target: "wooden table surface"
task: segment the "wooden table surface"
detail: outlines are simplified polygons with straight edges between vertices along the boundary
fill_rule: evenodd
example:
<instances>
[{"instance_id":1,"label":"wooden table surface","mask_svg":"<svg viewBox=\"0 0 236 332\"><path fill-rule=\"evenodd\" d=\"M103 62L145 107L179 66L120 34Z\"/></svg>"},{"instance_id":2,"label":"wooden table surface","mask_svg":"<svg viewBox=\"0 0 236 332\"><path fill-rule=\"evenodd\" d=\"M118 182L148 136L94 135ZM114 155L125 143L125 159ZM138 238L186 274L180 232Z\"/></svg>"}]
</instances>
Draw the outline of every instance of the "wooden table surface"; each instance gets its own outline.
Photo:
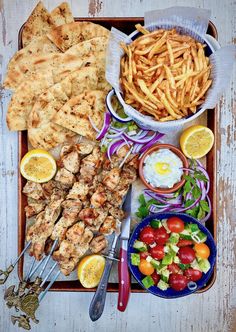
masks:
<instances>
[{"instance_id":1,"label":"wooden table surface","mask_svg":"<svg viewBox=\"0 0 236 332\"><path fill-rule=\"evenodd\" d=\"M116 310L117 300L117 294L108 294L104 313L101 319L93 324L90 320L88 314L88 309L93 293L49 293L36 314L41 319L38 325L32 324L32 331L43 332L75 332L79 331L116 332L138 331L185 332L219 332L236 331L236 319L235 256L234 252L235 246L236 170L236 127L235 84L236 78L235 71L227 91L220 102L217 117L218 126L217 135L217 178L218 200L218 250L217 279L214 285L208 292L174 300L163 300L147 294L132 294L126 313L121 313ZM211 9L211 18L217 27L221 45L235 43L236 39L236 6L234 0L167 0L163 1L151 0L70 0L70 4L74 15L83 17L90 16L143 16L145 11L178 5L192 6ZM0 268L6 267L17 254L17 134L8 131L5 121L9 92L1 89L0 95L1 116L0 121ZM7 63L17 49L17 37L19 28L29 15L38 0L0 0L0 76L4 76ZM0 332L18 331L18 327L13 327L10 321L10 313L3 300L5 286L0 286ZM60 3L60 0L45 0L44 3L50 10ZM9 277L8 285L16 281L16 273Z\"/></svg>"}]
</instances>

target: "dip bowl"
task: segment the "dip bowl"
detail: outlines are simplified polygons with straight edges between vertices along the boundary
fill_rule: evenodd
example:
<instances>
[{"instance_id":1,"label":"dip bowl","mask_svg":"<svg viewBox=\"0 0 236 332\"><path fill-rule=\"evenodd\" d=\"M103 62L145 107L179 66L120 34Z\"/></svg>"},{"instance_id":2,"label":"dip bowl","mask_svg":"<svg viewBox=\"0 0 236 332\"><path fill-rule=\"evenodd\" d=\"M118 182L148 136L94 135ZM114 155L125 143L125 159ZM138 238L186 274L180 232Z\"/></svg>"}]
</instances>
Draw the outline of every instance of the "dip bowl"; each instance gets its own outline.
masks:
<instances>
[{"instance_id":1,"label":"dip bowl","mask_svg":"<svg viewBox=\"0 0 236 332\"><path fill-rule=\"evenodd\" d=\"M149 183L147 181L145 178L143 170L145 162L147 156L161 149L167 149L173 152L176 156L180 158L183 164L183 168L187 169L189 166L188 160L187 159L181 151L181 150L174 146L170 144L157 144L148 149L143 155L139 163L139 174L140 178L146 187L154 192L161 194L167 194L172 193L176 191L184 185L185 181L185 180L182 175L181 180L173 185L174 186L170 188L154 187ZM183 174L188 175L188 171L184 169Z\"/></svg>"}]
</instances>

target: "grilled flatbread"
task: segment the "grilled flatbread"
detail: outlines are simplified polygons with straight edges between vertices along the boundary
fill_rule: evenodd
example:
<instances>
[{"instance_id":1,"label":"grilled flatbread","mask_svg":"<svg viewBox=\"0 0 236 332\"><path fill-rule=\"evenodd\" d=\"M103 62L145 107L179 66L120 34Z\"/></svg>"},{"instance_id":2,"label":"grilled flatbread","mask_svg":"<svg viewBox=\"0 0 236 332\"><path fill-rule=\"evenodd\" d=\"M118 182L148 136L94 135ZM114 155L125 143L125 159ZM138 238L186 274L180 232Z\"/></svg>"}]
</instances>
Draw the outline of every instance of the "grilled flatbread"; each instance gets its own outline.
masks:
<instances>
[{"instance_id":1,"label":"grilled flatbread","mask_svg":"<svg viewBox=\"0 0 236 332\"><path fill-rule=\"evenodd\" d=\"M21 84L19 86L16 90L12 97L9 105L6 119L9 130L27 130L27 119L37 98L42 92L50 87L54 83L52 75L50 73L40 74L36 76L32 76L31 79L27 80Z\"/></svg>"},{"instance_id":2,"label":"grilled flatbread","mask_svg":"<svg viewBox=\"0 0 236 332\"><path fill-rule=\"evenodd\" d=\"M15 54L11 59L8 65L8 71L15 68L22 63L24 63L25 58L26 58L33 55L43 55L53 53L61 53L61 51L56 47L54 43L53 43L48 39L46 35L42 37L38 37L34 39L25 47L19 51L15 53Z\"/></svg>"},{"instance_id":3,"label":"grilled flatbread","mask_svg":"<svg viewBox=\"0 0 236 332\"><path fill-rule=\"evenodd\" d=\"M93 122L99 129L102 127L105 110L105 100L106 92L98 90L93 91L87 91L82 94L70 99L64 106L60 109L52 120L55 123L75 132L76 133L85 137L95 141L96 133L91 124L89 118L93 121Z\"/></svg>"},{"instance_id":4,"label":"grilled flatbread","mask_svg":"<svg viewBox=\"0 0 236 332\"><path fill-rule=\"evenodd\" d=\"M65 141L69 137L70 137L76 134L68 130L56 124L51 122L51 120L63 106L67 101L88 89L89 90L93 90L99 88L98 81L98 70L94 67L87 67L74 71L60 83L56 84L40 95L33 107L28 120L28 137L30 142L34 148L43 148L48 150Z\"/></svg>"},{"instance_id":5,"label":"grilled flatbread","mask_svg":"<svg viewBox=\"0 0 236 332\"><path fill-rule=\"evenodd\" d=\"M93 40L89 40L82 43L76 48L75 46L72 51L70 49L65 53L57 54L53 53L46 55L38 56L36 55L24 57L20 63L20 64L13 67L8 70L4 83L4 88L16 89L21 82L25 81L35 74L46 72L52 72L54 80L54 83L58 83L74 70L78 69L85 66L94 66L105 69L105 63L106 53L107 37L97 37L96 42Z\"/></svg>"},{"instance_id":6,"label":"grilled flatbread","mask_svg":"<svg viewBox=\"0 0 236 332\"><path fill-rule=\"evenodd\" d=\"M51 16L56 26L60 26L61 25L70 23L74 22L74 19L69 6L67 2L63 2L51 12Z\"/></svg>"},{"instance_id":7,"label":"grilled flatbread","mask_svg":"<svg viewBox=\"0 0 236 332\"><path fill-rule=\"evenodd\" d=\"M22 39L23 47L27 46L34 38L42 36L49 32L51 28L57 27L56 26L50 14L44 6L42 2L40 1L34 9L33 11L26 22L23 28L22 35Z\"/></svg>"},{"instance_id":8,"label":"grilled flatbread","mask_svg":"<svg viewBox=\"0 0 236 332\"><path fill-rule=\"evenodd\" d=\"M47 35L50 40L63 52L64 52L70 48L74 45L87 40L97 37L109 37L109 30L97 24L89 22L72 22L74 23L65 24L57 27L51 30Z\"/></svg>"}]
</instances>

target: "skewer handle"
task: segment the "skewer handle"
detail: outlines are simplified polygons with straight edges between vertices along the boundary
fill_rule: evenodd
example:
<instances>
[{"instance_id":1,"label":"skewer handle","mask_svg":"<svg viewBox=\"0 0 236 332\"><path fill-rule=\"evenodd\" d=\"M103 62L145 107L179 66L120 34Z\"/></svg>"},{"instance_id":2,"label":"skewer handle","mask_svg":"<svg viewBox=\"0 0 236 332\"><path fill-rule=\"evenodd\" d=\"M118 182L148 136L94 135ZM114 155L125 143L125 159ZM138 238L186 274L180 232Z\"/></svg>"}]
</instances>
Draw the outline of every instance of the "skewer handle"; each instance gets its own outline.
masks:
<instances>
[{"instance_id":1,"label":"skewer handle","mask_svg":"<svg viewBox=\"0 0 236 332\"><path fill-rule=\"evenodd\" d=\"M5 270L7 271L0 270L0 281L0 285L3 285L5 283L9 276L12 271L13 271L14 267L15 266L11 265ZM2 275L5 277L1 277Z\"/></svg>"},{"instance_id":2,"label":"skewer handle","mask_svg":"<svg viewBox=\"0 0 236 332\"><path fill-rule=\"evenodd\" d=\"M106 262L103 274L95 294L91 302L89 310L89 315L91 320L94 321L98 320L101 316L103 312L105 304L107 288L108 281L113 261L107 259Z\"/></svg>"}]
</instances>

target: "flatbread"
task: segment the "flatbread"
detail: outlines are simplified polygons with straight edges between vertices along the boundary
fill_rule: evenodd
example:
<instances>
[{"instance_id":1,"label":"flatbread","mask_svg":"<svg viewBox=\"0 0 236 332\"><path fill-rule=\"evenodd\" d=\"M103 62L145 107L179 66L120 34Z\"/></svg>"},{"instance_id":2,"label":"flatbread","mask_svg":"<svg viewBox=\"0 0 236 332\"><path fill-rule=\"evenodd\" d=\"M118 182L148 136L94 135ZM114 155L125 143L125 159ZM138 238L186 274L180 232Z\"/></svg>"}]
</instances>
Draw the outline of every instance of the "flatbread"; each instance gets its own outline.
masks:
<instances>
[{"instance_id":1,"label":"flatbread","mask_svg":"<svg viewBox=\"0 0 236 332\"><path fill-rule=\"evenodd\" d=\"M87 91L82 94L72 98L60 109L52 120L53 122L75 132L76 133L85 137L92 140L96 140L96 133L91 124L89 118L91 119L96 126L100 129L102 127L105 110L105 102L106 92L98 90L92 91Z\"/></svg>"},{"instance_id":2,"label":"flatbread","mask_svg":"<svg viewBox=\"0 0 236 332\"><path fill-rule=\"evenodd\" d=\"M86 90L93 90L98 88L98 77L97 75L98 71L94 66L77 70L72 73L61 82L56 84L40 95L34 105L28 120L28 139L34 148L43 148L48 150L64 142L67 138L75 135L75 133L70 133L70 131L66 129L62 130L61 126L51 122L51 120L63 106L68 101L72 98L82 93Z\"/></svg>"},{"instance_id":3,"label":"flatbread","mask_svg":"<svg viewBox=\"0 0 236 332\"><path fill-rule=\"evenodd\" d=\"M19 51L15 53L15 54L11 59L8 64L8 70L9 72L12 68L14 71L14 68L24 62L25 58L26 58L33 55L43 55L53 53L61 53L61 52L56 46L56 45L49 40L46 35L42 37L38 37L34 39L25 47Z\"/></svg>"},{"instance_id":4,"label":"flatbread","mask_svg":"<svg viewBox=\"0 0 236 332\"><path fill-rule=\"evenodd\" d=\"M89 22L72 22L74 23L65 24L58 27L52 29L47 35L50 40L63 52L64 52L70 48L74 45L87 40L97 37L109 37L110 31L100 25Z\"/></svg>"},{"instance_id":5,"label":"flatbread","mask_svg":"<svg viewBox=\"0 0 236 332\"><path fill-rule=\"evenodd\" d=\"M61 25L70 23L74 22L74 18L71 11L69 6L67 2L63 2L51 12L51 16L56 26L60 26Z\"/></svg>"},{"instance_id":6,"label":"flatbread","mask_svg":"<svg viewBox=\"0 0 236 332\"><path fill-rule=\"evenodd\" d=\"M9 105L6 119L9 130L27 130L27 121L28 117L37 98L42 92L50 87L54 83L53 80L52 74L48 73L42 74L35 76L33 76L28 80L22 83L16 90L12 97Z\"/></svg>"},{"instance_id":7,"label":"flatbread","mask_svg":"<svg viewBox=\"0 0 236 332\"><path fill-rule=\"evenodd\" d=\"M23 28L22 35L22 41L23 47L27 46L34 38L42 36L46 34L51 30L49 29L56 27L52 18L50 14L44 6L42 2L40 1L36 6L27 20Z\"/></svg>"},{"instance_id":8,"label":"flatbread","mask_svg":"<svg viewBox=\"0 0 236 332\"><path fill-rule=\"evenodd\" d=\"M85 66L95 66L104 69L105 73L106 46L108 41L106 37L99 37L96 41L90 40L80 43L79 47L73 49L73 53L69 50L65 53L58 54L52 53L45 55L36 55L24 57L18 65L8 71L4 83L4 88L16 89L22 82L28 80L32 75L36 75L45 72L52 72L54 80L54 83L58 83L63 79L71 72Z\"/></svg>"}]
</instances>

